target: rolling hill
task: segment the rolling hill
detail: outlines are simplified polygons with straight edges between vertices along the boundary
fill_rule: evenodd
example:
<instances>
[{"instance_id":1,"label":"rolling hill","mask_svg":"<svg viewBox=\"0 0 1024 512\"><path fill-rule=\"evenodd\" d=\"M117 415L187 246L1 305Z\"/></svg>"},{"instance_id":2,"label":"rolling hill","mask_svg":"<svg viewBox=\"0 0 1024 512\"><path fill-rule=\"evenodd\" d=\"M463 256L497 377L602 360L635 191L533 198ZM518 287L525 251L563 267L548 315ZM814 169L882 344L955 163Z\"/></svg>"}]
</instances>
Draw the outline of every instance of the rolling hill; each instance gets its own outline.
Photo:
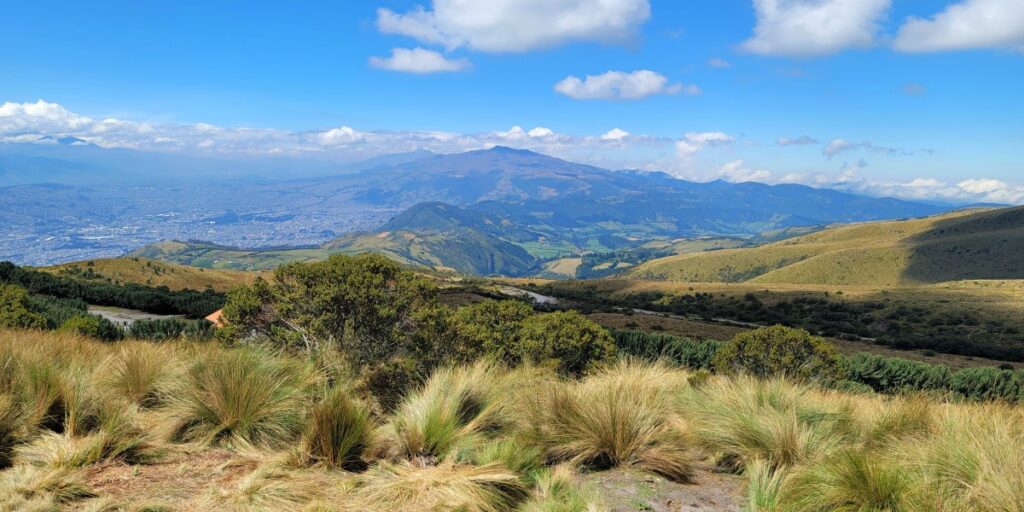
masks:
<instances>
[{"instance_id":1,"label":"rolling hill","mask_svg":"<svg viewBox=\"0 0 1024 512\"><path fill-rule=\"evenodd\" d=\"M85 280L107 280L117 283L133 283L151 286L165 286L172 290L192 289L199 290L210 288L220 292L225 292L238 285L251 283L260 273L229 270L199 268L145 258L110 258L78 262L39 268L38 270Z\"/></svg>"},{"instance_id":2,"label":"rolling hill","mask_svg":"<svg viewBox=\"0 0 1024 512\"><path fill-rule=\"evenodd\" d=\"M167 241L149 245L131 252L128 256L149 258L206 268L252 270L271 269L285 263L326 259L331 254L381 253L403 264L475 275L500 275L517 276L529 273L538 265L539 260L515 242L535 239L541 235L519 229L494 216L441 203L433 202L414 206L372 232L345 235L318 247L258 249L246 250L202 242Z\"/></svg>"},{"instance_id":3,"label":"rolling hill","mask_svg":"<svg viewBox=\"0 0 1024 512\"><path fill-rule=\"evenodd\" d=\"M628 277L647 279L698 282L726 282L812 284L891 285L941 282L970 279L1024 279L1024 207L987 210L967 210L921 219L853 224L833 227L825 230L756 247L676 255L645 262L627 273Z\"/></svg>"}]
</instances>

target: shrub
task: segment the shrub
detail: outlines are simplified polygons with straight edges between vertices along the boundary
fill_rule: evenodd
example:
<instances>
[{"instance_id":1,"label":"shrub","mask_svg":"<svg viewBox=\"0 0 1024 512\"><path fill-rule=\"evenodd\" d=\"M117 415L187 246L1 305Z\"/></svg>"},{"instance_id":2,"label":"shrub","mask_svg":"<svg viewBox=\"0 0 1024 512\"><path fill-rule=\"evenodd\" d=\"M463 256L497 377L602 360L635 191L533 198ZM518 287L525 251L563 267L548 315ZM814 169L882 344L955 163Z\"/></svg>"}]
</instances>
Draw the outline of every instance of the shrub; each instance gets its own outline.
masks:
<instances>
[{"instance_id":1,"label":"shrub","mask_svg":"<svg viewBox=\"0 0 1024 512\"><path fill-rule=\"evenodd\" d=\"M331 468L352 470L365 468L363 456L369 445L374 426L369 409L363 404L350 396L350 391L341 387L336 387L327 391L324 397L310 411L302 439L302 450L308 460Z\"/></svg>"},{"instance_id":2,"label":"shrub","mask_svg":"<svg viewBox=\"0 0 1024 512\"><path fill-rule=\"evenodd\" d=\"M255 348L241 348L227 351L211 351L201 355L187 372L184 388L175 392L172 405L176 422L172 429L172 437L176 439L243 447L255 445L278 446L295 439L302 426L302 409L307 376L302 368Z\"/></svg>"},{"instance_id":3,"label":"shrub","mask_svg":"<svg viewBox=\"0 0 1024 512\"><path fill-rule=\"evenodd\" d=\"M67 320L60 326L59 330L65 332L86 336L97 339L107 341L115 341L121 339L124 334L123 330L114 323L102 317L95 315L84 315L74 317Z\"/></svg>"},{"instance_id":4,"label":"shrub","mask_svg":"<svg viewBox=\"0 0 1024 512\"><path fill-rule=\"evenodd\" d=\"M43 316L29 310L28 294L26 290L17 286L0 283L0 327L26 329L44 329L48 326L46 320Z\"/></svg>"},{"instance_id":5,"label":"shrub","mask_svg":"<svg viewBox=\"0 0 1024 512\"><path fill-rule=\"evenodd\" d=\"M522 360L534 363L552 363L560 375L578 377L615 359L615 347L613 339L607 330L575 311L542 314L530 317L523 321L522 328L520 354Z\"/></svg>"},{"instance_id":6,"label":"shrub","mask_svg":"<svg viewBox=\"0 0 1024 512\"><path fill-rule=\"evenodd\" d=\"M685 374L660 365L647 366L627 361L591 376L579 382L555 383L529 390L523 395L522 427L526 435L544 448L549 459L600 468L623 466L644 469L677 481L688 481L692 473L683 422L675 413L674 402L679 392L687 387Z\"/></svg>"},{"instance_id":7,"label":"shrub","mask_svg":"<svg viewBox=\"0 0 1024 512\"><path fill-rule=\"evenodd\" d=\"M713 340L696 340L661 334L650 334L638 331L616 331L614 334L616 346L619 352L652 361L664 359L691 369L710 369L715 355L723 343Z\"/></svg>"},{"instance_id":8,"label":"shrub","mask_svg":"<svg viewBox=\"0 0 1024 512\"><path fill-rule=\"evenodd\" d=\"M838 354L833 346L822 338L813 336L806 331L780 326L760 328L738 334L716 353L713 364L716 370L723 373L733 373L742 372L761 378L780 376L805 380L833 381L841 379L843 375Z\"/></svg>"}]
</instances>

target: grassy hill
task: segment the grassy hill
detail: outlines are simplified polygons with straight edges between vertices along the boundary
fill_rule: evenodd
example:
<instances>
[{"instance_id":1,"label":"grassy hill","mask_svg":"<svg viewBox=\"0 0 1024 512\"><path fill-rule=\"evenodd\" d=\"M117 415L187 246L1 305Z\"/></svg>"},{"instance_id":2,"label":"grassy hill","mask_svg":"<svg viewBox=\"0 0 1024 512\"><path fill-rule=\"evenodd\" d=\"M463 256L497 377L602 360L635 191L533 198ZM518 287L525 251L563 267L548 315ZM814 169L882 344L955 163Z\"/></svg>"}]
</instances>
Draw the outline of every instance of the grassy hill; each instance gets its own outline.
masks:
<instances>
[{"instance_id":1,"label":"grassy hill","mask_svg":"<svg viewBox=\"0 0 1024 512\"><path fill-rule=\"evenodd\" d=\"M192 289L201 290L208 288L223 292L241 284L251 283L259 273L230 270L198 268L141 257L127 257L84 261L38 268L45 272L87 280L104 280L116 283L133 283L154 286L165 286L172 290Z\"/></svg>"},{"instance_id":2,"label":"grassy hill","mask_svg":"<svg viewBox=\"0 0 1024 512\"><path fill-rule=\"evenodd\" d=\"M971 279L1022 279L1024 273L1024 207L988 210L969 210L914 220L863 223L839 226L762 246L675 255L646 262L628 273L628 277L694 282L851 285L873 285L882 286L940 282Z\"/></svg>"},{"instance_id":3,"label":"grassy hill","mask_svg":"<svg viewBox=\"0 0 1024 512\"><path fill-rule=\"evenodd\" d=\"M434 202L414 206L372 232L344 235L319 247L266 249L240 249L204 242L167 241L149 245L131 252L128 256L154 259L209 269L268 270L287 263L323 260L332 254L354 254L370 252L383 254L405 265L423 267L435 270L478 275L521 275L531 272L539 261L520 244L538 238L538 234L517 228L492 215Z\"/></svg>"}]
</instances>

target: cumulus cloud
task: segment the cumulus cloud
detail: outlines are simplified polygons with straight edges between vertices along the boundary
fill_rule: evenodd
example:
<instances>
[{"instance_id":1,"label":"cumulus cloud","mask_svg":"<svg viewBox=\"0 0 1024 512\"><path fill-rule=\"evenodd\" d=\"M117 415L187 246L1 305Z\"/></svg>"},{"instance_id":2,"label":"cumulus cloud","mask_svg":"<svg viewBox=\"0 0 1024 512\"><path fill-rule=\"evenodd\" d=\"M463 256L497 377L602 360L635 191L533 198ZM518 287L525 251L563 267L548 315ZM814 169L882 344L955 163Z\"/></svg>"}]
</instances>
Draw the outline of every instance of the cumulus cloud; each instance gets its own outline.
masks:
<instances>
[{"instance_id":1,"label":"cumulus cloud","mask_svg":"<svg viewBox=\"0 0 1024 512\"><path fill-rule=\"evenodd\" d=\"M895 50L907 52L924 52L947 51L989 48L1024 50L1024 3L1019 0L965 0L948 7L943 11L928 19L909 17L900 28L893 44Z\"/></svg>"},{"instance_id":2,"label":"cumulus cloud","mask_svg":"<svg viewBox=\"0 0 1024 512\"><path fill-rule=\"evenodd\" d=\"M682 93L694 95L702 93L696 85L685 86L679 83L671 84L665 76L650 70L639 70L629 73L618 71L609 71L599 75L588 75L582 80L575 76L570 76L555 84L554 89L558 92L574 99L586 100L599 99L638 99L657 94L673 94Z\"/></svg>"},{"instance_id":3,"label":"cumulus cloud","mask_svg":"<svg viewBox=\"0 0 1024 512\"><path fill-rule=\"evenodd\" d=\"M593 41L619 43L632 39L641 25L651 16L648 0L491 0L484 2L473 0L433 0L430 10L419 6L403 14L382 8L377 10L377 27L381 32L409 36L423 43L440 45L450 49L464 47L487 52L519 52L548 47L574 41Z\"/></svg>"},{"instance_id":4,"label":"cumulus cloud","mask_svg":"<svg viewBox=\"0 0 1024 512\"><path fill-rule=\"evenodd\" d=\"M773 175L770 171L761 169L752 169L746 166L744 160L738 159L727 163L721 166L718 171L719 175L728 181L740 183L743 182L765 182L771 180Z\"/></svg>"},{"instance_id":5,"label":"cumulus cloud","mask_svg":"<svg viewBox=\"0 0 1024 512\"><path fill-rule=\"evenodd\" d=\"M805 135L801 135L801 136L793 138L779 138L776 142L778 146L782 146L809 145L814 145L819 143L819 141L809 136Z\"/></svg>"},{"instance_id":6,"label":"cumulus cloud","mask_svg":"<svg viewBox=\"0 0 1024 512\"><path fill-rule=\"evenodd\" d=\"M752 53L768 55L816 56L836 53L847 48L862 48L870 46L875 42L880 24L890 7L890 0L753 0L757 19L753 36L741 44L741 49Z\"/></svg>"},{"instance_id":7,"label":"cumulus cloud","mask_svg":"<svg viewBox=\"0 0 1024 512\"><path fill-rule=\"evenodd\" d=\"M370 66L379 69L394 71L422 74L441 72L452 72L466 69L471 65L467 59L449 59L438 52L417 47L412 49L402 48L393 48L389 57L369 57Z\"/></svg>"},{"instance_id":8,"label":"cumulus cloud","mask_svg":"<svg viewBox=\"0 0 1024 512\"><path fill-rule=\"evenodd\" d=\"M734 138L723 132L691 132L685 134L682 138L676 141L676 148L677 154L683 157L690 156L709 146L718 146L730 144L734 142Z\"/></svg>"},{"instance_id":9,"label":"cumulus cloud","mask_svg":"<svg viewBox=\"0 0 1024 512\"><path fill-rule=\"evenodd\" d=\"M602 140L620 141L631 135L630 133L624 130L618 128L614 128L600 136Z\"/></svg>"}]
</instances>

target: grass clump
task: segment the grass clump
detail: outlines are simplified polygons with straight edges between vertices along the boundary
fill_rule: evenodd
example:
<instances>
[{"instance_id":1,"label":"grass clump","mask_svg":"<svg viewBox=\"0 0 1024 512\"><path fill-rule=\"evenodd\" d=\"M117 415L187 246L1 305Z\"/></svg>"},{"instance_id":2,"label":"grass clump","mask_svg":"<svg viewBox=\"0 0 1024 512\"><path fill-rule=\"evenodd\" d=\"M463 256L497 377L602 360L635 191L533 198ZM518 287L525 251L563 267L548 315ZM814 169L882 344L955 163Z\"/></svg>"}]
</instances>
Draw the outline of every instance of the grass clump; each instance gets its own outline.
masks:
<instances>
[{"instance_id":1,"label":"grass clump","mask_svg":"<svg viewBox=\"0 0 1024 512\"><path fill-rule=\"evenodd\" d=\"M502 405L499 399L505 375L491 362L481 362L471 366L446 368L436 371L421 389L408 396L394 413L390 422L383 428L382 435L385 453L391 458L416 459L429 463L438 461L461 450L467 450L501 428L504 423L502 416Z\"/></svg>"},{"instance_id":2,"label":"grass clump","mask_svg":"<svg viewBox=\"0 0 1024 512\"><path fill-rule=\"evenodd\" d=\"M529 500L518 509L523 512L597 512L606 510L602 501L592 489L583 487L576 483L573 472L569 466L561 465L543 471L538 477L534 492Z\"/></svg>"},{"instance_id":3,"label":"grass clump","mask_svg":"<svg viewBox=\"0 0 1024 512\"><path fill-rule=\"evenodd\" d=\"M38 509L54 509L78 501L94 497L95 493L84 484L80 473L66 468L42 468L23 465L19 465L0 474L0 511L8 511Z\"/></svg>"},{"instance_id":4,"label":"grass clump","mask_svg":"<svg viewBox=\"0 0 1024 512\"><path fill-rule=\"evenodd\" d=\"M172 439L194 441L206 444L239 447L266 446L280 446L296 438L302 427L302 414L308 381L303 368L261 350L252 348L241 348L230 350L212 350L197 359L188 371L183 389L177 390L171 410L173 420Z\"/></svg>"},{"instance_id":5,"label":"grass clump","mask_svg":"<svg viewBox=\"0 0 1024 512\"><path fill-rule=\"evenodd\" d=\"M445 461L433 466L422 466L406 461L395 463L383 462L376 465L360 476L359 485L349 498L348 505L350 510L445 510L475 512L497 512L511 510L528 497L529 489L516 474L498 463L476 466Z\"/></svg>"},{"instance_id":6,"label":"grass clump","mask_svg":"<svg viewBox=\"0 0 1024 512\"><path fill-rule=\"evenodd\" d=\"M113 392L142 407L153 407L163 402L165 398L161 394L176 375L176 360L168 347L139 342L125 343L118 352L111 358L106 366L104 383Z\"/></svg>"},{"instance_id":7,"label":"grass clump","mask_svg":"<svg viewBox=\"0 0 1024 512\"><path fill-rule=\"evenodd\" d=\"M781 380L763 381L748 377L715 378L701 386L700 392L692 394L685 407L693 422L695 436L707 451L718 454L721 462L739 470L756 461L764 461L773 467L788 466L814 460L836 449L847 437L847 430L851 429L847 410L820 399L807 387Z\"/></svg>"},{"instance_id":8,"label":"grass clump","mask_svg":"<svg viewBox=\"0 0 1024 512\"><path fill-rule=\"evenodd\" d=\"M523 396L522 422L526 435L542 446L550 460L584 465L598 469L622 466L632 466L659 474L675 481L687 482L692 474L685 423L677 413L675 403L677 395L687 387L686 374L660 364L647 365L631 361L626 361L577 382L554 383L533 389Z\"/></svg>"},{"instance_id":9,"label":"grass clump","mask_svg":"<svg viewBox=\"0 0 1024 512\"><path fill-rule=\"evenodd\" d=\"M308 461L335 469L359 470L365 469L366 463L364 455L370 445L375 426L369 408L363 403L353 398L348 390L341 387L336 387L327 391L321 401L314 405L308 416L302 438L302 452Z\"/></svg>"}]
</instances>

